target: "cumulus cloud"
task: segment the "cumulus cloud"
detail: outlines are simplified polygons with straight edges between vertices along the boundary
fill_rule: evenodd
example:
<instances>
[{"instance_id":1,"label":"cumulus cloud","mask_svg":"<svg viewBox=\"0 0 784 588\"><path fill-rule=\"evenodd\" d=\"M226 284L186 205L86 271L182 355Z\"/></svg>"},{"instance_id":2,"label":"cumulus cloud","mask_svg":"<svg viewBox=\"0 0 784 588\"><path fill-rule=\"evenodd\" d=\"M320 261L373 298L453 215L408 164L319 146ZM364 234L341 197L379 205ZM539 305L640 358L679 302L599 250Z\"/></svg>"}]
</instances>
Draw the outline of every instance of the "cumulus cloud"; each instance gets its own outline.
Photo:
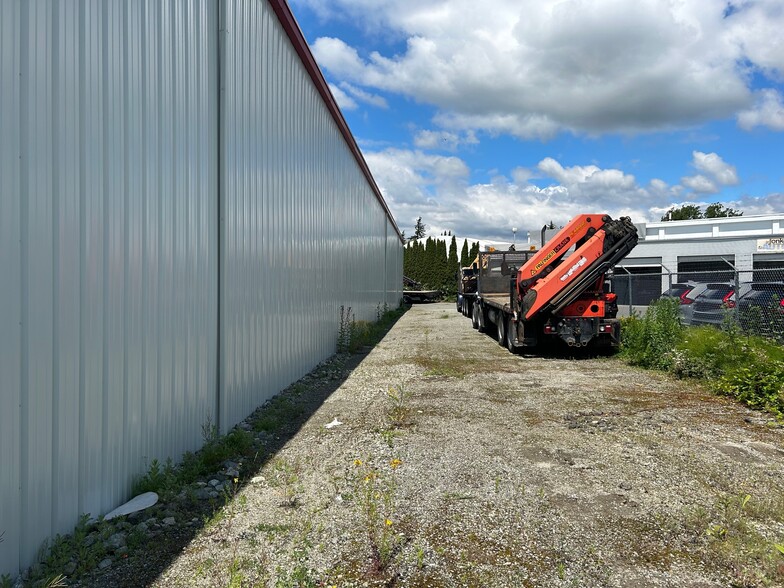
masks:
<instances>
[{"instance_id":1,"label":"cumulus cloud","mask_svg":"<svg viewBox=\"0 0 784 588\"><path fill-rule=\"evenodd\" d=\"M606 212L614 216L628 215L638 221L658 220L661 215L651 211L652 205L666 211L672 201L680 197L681 186L670 186L658 178L646 186L639 185L634 176L617 169L603 169L596 166L565 166L552 157L544 158L533 168L517 167L510 171L509 177L498 175L489 182L471 184L468 180L468 168L460 158L426 154L419 150L386 149L382 151L366 154L367 161L394 215L403 229L420 215L435 234L448 229L457 234L502 240L507 237L511 226L537 234L542 225L551 221L561 225L577 214L588 212Z\"/></svg>"},{"instance_id":2,"label":"cumulus cloud","mask_svg":"<svg viewBox=\"0 0 784 588\"><path fill-rule=\"evenodd\" d=\"M733 185L737 185L739 182L735 166L726 163L720 156L715 153L711 153L707 154L699 151L693 151L693 166L700 171L710 175L719 184L724 186Z\"/></svg>"},{"instance_id":3,"label":"cumulus cloud","mask_svg":"<svg viewBox=\"0 0 784 588\"><path fill-rule=\"evenodd\" d=\"M747 131L759 126L769 128L776 131L784 131L784 102L780 93L772 89L765 89L757 93L754 105L750 109L741 111L738 115L738 125Z\"/></svg>"},{"instance_id":4,"label":"cumulus cloud","mask_svg":"<svg viewBox=\"0 0 784 588\"><path fill-rule=\"evenodd\" d=\"M384 97L365 91L346 82L342 82L339 86L354 98L364 103L383 109L388 109L388 103Z\"/></svg>"},{"instance_id":5,"label":"cumulus cloud","mask_svg":"<svg viewBox=\"0 0 784 588\"><path fill-rule=\"evenodd\" d=\"M699 175L684 177L681 181L684 186L699 194L713 194L718 193L719 189L713 181L703 175L697 174Z\"/></svg>"},{"instance_id":6,"label":"cumulus cloud","mask_svg":"<svg viewBox=\"0 0 784 588\"><path fill-rule=\"evenodd\" d=\"M333 84L328 84L331 92L337 103L340 108L347 111L354 110L358 107L357 103L339 87Z\"/></svg>"},{"instance_id":7,"label":"cumulus cloud","mask_svg":"<svg viewBox=\"0 0 784 588\"><path fill-rule=\"evenodd\" d=\"M750 71L779 80L784 73L784 13L778 0L741 1L731 10L716 0L669 1L659 0L496 0L480 3L470 0L332 0L298 0L298 4L309 5L324 18L348 18L368 31L383 29L395 50L385 50L385 45L363 54L340 38L318 38L312 47L318 61L333 76L358 87L398 93L437 107L436 123L448 130L475 130L546 139L563 130L586 133L627 132L667 129L733 115L751 109ZM748 115L739 118L740 126L760 124Z\"/></svg>"},{"instance_id":8,"label":"cumulus cloud","mask_svg":"<svg viewBox=\"0 0 784 588\"><path fill-rule=\"evenodd\" d=\"M678 185L670 185L657 177L644 184L623 170L589 165L565 165L553 157L545 157L531 167L518 167L509 171L507 176L499 174L488 182L470 183L467 165L458 157L427 154L421 150L389 149L366 154L367 161L400 227L409 232L416 218L422 216L432 235L449 230L456 235L502 241L511 239L511 227L518 227L518 239L530 230L532 236L538 235L542 225L553 221L560 226L578 214L589 212L631 217L636 222L657 222L669 208L689 203L703 207L718 200L704 196L715 194L720 187L714 179L698 174ZM784 209L784 194L779 193L761 197L745 196L739 199L722 202L727 206L741 210L747 215L776 213ZM691 165L728 180L732 178L724 173L729 166L716 155L695 152Z\"/></svg>"},{"instance_id":9,"label":"cumulus cloud","mask_svg":"<svg viewBox=\"0 0 784 588\"><path fill-rule=\"evenodd\" d=\"M682 185L698 194L714 194L719 192L721 187L737 185L739 180L735 166L728 164L716 153L705 153L698 151L693 151L692 166L701 172L693 176L686 176L681 179Z\"/></svg>"}]
</instances>

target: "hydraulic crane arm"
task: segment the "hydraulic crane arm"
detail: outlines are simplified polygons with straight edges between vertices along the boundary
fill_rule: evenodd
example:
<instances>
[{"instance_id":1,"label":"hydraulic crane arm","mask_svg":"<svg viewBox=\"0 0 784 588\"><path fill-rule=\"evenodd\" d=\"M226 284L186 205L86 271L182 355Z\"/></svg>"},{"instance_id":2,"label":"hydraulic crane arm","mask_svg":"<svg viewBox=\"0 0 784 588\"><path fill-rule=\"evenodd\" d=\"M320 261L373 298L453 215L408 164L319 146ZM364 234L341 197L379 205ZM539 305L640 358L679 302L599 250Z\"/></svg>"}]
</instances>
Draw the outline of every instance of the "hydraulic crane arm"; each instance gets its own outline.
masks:
<instances>
[{"instance_id":1,"label":"hydraulic crane arm","mask_svg":"<svg viewBox=\"0 0 784 588\"><path fill-rule=\"evenodd\" d=\"M531 258L518 270L518 287L523 293L536 281L553 270L562 260L567 251L575 244L591 236L607 222L612 219L607 215L589 214L583 214L575 217L557 233Z\"/></svg>"},{"instance_id":2,"label":"hydraulic crane arm","mask_svg":"<svg viewBox=\"0 0 784 588\"><path fill-rule=\"evenodd\" d=\"M607 216L591 215L582 215L575 218L542 249L543 255L539 261L529 260L518 272L518 291L521 298L521 309L525 319L530 319L538 313L546 310L557 312L573 302L595 284L601 276L627 255L637 243L637 231L628 216L614 221ZM564 255L573 241L577 243L573 253L565 262L562 268L558 269ZM594 219L602 223L597 227ZM538 275L539 279L528 277Z\"/></svg>"}]
</instances>

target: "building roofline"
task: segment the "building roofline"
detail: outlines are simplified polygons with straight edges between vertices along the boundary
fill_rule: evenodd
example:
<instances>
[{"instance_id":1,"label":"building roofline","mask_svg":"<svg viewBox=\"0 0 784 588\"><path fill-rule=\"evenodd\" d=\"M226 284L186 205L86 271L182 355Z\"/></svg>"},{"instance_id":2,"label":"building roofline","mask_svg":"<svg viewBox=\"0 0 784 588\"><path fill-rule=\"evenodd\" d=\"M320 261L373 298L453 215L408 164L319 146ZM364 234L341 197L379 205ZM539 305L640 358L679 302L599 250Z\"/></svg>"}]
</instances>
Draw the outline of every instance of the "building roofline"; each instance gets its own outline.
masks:
<instances>
[{"instance_id":1,"label":"building roofline","mask_svg":"<svg viewBox=\"0 0 784 588\"><path fill-rule=\"evenodd\" d=\"M291 10L285 0L267 0L277 17L323 100L349 148L371 187L377 199L383 208L402 242L403 238L399 228L385 201L383 196L375 180L335 99L331 92L325 79Z\"/></svg>"},{"instance_id":2,"label":"building roofline","mask_svg":"<svg viewBox=\"0 0 784 588\"><path fill-rule=\"evenodd\" d=\"M720 224L731 223L742 223L748 221L767 221L780 220L784 221L784 213L773 213L775 214L757 215L746 215L730 217L723 217L681 220L662 221L643 223L648 227L654 227L658 228L663 227L713 224L720 223Z\"/></svg>"}]
</instances>

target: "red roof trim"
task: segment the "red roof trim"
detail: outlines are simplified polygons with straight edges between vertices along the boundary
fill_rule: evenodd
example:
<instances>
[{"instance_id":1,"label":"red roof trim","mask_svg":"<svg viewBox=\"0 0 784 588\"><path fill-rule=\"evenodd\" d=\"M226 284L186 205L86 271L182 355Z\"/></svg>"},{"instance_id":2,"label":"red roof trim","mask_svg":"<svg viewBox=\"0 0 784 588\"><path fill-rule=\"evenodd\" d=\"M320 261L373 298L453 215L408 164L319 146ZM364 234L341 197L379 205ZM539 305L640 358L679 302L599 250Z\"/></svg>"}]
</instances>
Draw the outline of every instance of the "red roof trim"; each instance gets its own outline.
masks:
<instances>
[{"instance_id":1,"label":"red roof trim","mask_svg":"<svg viewBox=\"0 0 784 588\"><path fill-rule=\"evenodd\" d=\"M404 241L402 235L391 213L347 124L334 98L322 73L311 52L302 32L285 0L267 0L274 11L328 109L372 189L376 197L384 209L400 239Z\"/></svg>"}]
</instances>

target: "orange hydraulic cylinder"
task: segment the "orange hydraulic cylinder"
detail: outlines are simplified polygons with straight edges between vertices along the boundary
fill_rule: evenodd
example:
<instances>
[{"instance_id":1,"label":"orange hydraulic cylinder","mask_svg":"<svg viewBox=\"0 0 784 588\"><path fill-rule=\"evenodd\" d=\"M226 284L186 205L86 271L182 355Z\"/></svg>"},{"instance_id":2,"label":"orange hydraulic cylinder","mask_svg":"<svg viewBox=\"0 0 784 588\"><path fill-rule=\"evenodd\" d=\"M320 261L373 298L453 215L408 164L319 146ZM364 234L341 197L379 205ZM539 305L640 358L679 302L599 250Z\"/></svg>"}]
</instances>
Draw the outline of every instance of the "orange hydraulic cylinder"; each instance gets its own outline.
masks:
<instances>
[{"instance_id":1,"label":"orange hydraulic cylinder","mask_svg":"<svg viewBox=\"0 0 784 588\"><path fill-rule=\"evenodd\" d=\"M557 233L533 256L519 269L517 280L521 293L555 262L563 256L569 249L576 242L602 227L609 219L605 214L583 214L575 217Z\"/></svg>"},{"instance_id":2,"label":"orange hydraulic cylinder","mask_svg":"<svg viewBox=\"0 0 784 588\"><path fill-rule=\"evenodd\" d=\"M546 304L591 266L604 252L605 231L599 231L591 237L557 268L548 275L538 281L530 288L525 297L530 299L530 293L535 291L536 295L532 305L525 309L525 318L530 319Z\"/></svg>"}]
</instances>

